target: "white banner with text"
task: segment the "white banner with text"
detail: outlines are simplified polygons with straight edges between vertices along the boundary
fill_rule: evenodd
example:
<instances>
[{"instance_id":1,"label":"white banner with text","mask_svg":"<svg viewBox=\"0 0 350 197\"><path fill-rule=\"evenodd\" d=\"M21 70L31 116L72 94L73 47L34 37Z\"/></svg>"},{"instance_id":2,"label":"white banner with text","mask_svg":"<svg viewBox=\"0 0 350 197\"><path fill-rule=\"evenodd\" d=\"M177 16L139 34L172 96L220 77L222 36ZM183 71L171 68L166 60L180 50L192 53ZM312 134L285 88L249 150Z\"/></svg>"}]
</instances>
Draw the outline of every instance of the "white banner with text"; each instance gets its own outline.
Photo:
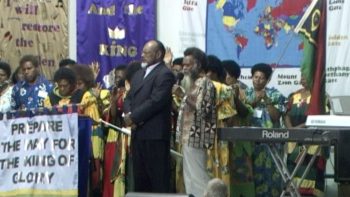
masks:
<instances>
[{"instance_id":1,"label":"white banner with text","mask_svg":"<svg viewBox=\"0 0 350 197\"><path fill-rule=\"evenodd\" d=\"M326 66L325 70L326 88L326 92L330 97L337 96L350 96L350 88L346 88L350 83L350 58L349 54L350 46L350 21L349 19L350 15L349 11L350 7L350 1L327 1L327 35L326 39L327 44L326 53Z\"/></svg>"},{"instance_id":2,"label":"white banner with text","mask_svg":"<svg viewBox=\"0 0 350 197\"><path fill-rule=\"evenodd\" d=\"M0 196L49 196L77 196L78 191L78 116L75 112L74 114L52 115L42 115L33 117L12 119L0 121Z\"/></svg>"},{"instance_id":3,"label":"white banner with text","mask_svg":"<svg viewBox=\"0 0 350 197\"><path fill-rule=\"evenodd\" d=\"M191 47L197 47L205 51L206 37L206 33L207 1L185 1L163 0L157 0L157 39L161 41L168 47L170 47L175 57L173 58L182 57L184 52L186 48Z\"/></svg>"}]
</instances>

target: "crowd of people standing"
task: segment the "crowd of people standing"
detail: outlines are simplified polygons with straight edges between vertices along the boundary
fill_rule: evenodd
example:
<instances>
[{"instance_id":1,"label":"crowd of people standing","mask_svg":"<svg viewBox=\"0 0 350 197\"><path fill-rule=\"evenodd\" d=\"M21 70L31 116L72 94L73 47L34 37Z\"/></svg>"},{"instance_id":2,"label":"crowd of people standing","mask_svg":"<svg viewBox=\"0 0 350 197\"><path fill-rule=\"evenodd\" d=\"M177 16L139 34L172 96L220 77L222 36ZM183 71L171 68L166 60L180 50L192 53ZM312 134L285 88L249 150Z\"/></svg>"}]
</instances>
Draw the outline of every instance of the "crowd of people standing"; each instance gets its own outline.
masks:
<instances>
[{"instance_id":1,"label":"crowd of people standing","mask_svg":"<svg viewBox=\"0 0 350 197\"><path fill-rule=\"evenodd\" d=\"M250 126L266 128L305 128L306 115L305 111L310 101L310 90L301 78L302 88L286 98L276 89L267 86L273 73L272 67L264 63L257 63L251 69L253 87L248 87L238 80L241 72L239 64L232 60L221 60L213 55L208 55L199 48L191 47L184 51L183 57L173 60L171 50L167 48L158 40L150 40L143 46L141 62L132 62L127 65L118 65L114 72L114 85L108 89L104 89L95 80L98 70L98 65L81 65L70 59L62 60L51 82L40 74L38 59L32 55L23 56L19 62L19 68L11 79L11 68L6 62L0 62L0 112L5 113L11 110L17 110L78 104L80 114L88 116L93 120L91 141L92 147L91 171L89 192L91 196L115 197L124 195L129 191L163 193L185 193L197 196L208 196L206 189L212 178L220 178L227 187L226 196L248 197L279 196L282 190L282 181L277 169L268 153L266 145L246 141L226 142L217 138L217 127ZM302 182L300 192L313 197L321 195L324 188L324 170L325 155L319 155L310 175ZM293 167L302 147L295 144L288 144L288 166ZM100 118L119 127L131 128L131 137L101 125ZM183 155L172 157L170 149ZM310 150L309 155L315 154Z\"/></svg>"}]
</instances>

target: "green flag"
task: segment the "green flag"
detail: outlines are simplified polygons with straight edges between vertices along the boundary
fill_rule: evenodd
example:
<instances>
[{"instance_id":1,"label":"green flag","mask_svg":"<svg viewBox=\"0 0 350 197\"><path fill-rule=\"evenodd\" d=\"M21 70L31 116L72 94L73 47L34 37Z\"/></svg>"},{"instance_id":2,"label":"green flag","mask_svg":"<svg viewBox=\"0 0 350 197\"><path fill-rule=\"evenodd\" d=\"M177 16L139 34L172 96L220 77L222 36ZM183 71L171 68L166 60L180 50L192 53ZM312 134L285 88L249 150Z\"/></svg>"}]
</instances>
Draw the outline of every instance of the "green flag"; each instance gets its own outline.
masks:
<instances>
[{"instance_id":1,"label":"green flag","mask_svg":"<svg viewBox=\"0 0 350 197\"><path fill-rule=\"evenodd\" d=\"M299 33L303 36L304 46L304 56L303 60L301 64L301 72L303 76L307 79L308 85L311 90L311 99L308 111L307 113L310 115L320 114L324 113L325 109L324 100L325 96L324 83L325 51L326 10L326 1L322 0L314 0L309 7L300 21L298 25L295 29L295 32Z\"/></svg>"},{"instance_id":2,"label":"green flag","mask_svg":"<svg viewBox=\"0 0 350 197\"><path fill-rule=\"evenodd\" d=\"M317 45L317 40L320 24L321 15L322 7L322 0L314 0L310 5L301 19L295 30L298 33L303 37L304 51L304 56L303 60L301 64L301 73L307 80L309 87L312 88L313 84L314 77L313 75L315 71L315 61L314 63L315 52Z\"/></svg>"}]
</instances>

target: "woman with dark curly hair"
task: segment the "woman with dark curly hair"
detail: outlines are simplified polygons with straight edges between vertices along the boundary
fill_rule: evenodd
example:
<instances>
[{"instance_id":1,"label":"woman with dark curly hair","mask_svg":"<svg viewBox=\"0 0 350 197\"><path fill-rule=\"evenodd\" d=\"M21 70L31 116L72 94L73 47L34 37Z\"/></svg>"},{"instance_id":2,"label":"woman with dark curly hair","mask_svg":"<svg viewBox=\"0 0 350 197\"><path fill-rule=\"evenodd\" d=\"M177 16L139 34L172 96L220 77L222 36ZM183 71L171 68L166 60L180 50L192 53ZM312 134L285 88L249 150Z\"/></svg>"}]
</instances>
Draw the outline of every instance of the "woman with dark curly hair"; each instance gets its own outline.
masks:
<instances>
[{"instance_id":1,"label":"woman with dark curly hair","mask_svg":"<svg viewBox=\"0 0 350 197\"><path fill-rule=\"evenodd\" d=\"M103 163L104 141L104 135L101 127L99 123L98 123L102 113L99 107L104 101L101 101L100 97L103 91L99 91L99 95L95 95L95 91L93 89L95 86L95 79L94 74L91 68L87 65L76 65L70 67L75 72L77 79L77 88L82 90L84 93L81 102L80 101L81 113L90 117L93 121L92 136L91 136L94 167L91 174L91 196L102 196L102 167ZM106 98L110 96L108 95ZM109 101L109 97L107 100Z\"/></svg>"},{"instance_id":2,"label":"woman with dark curly hair","mask_svg":"<svg viewBox=\"0 0 350 197\"><path fill-rule=\"evenodd\" d=\"M5 113L11 109L11 95L13 86L11 84L9 80L11 75L11 69L9 64L5 62L0 61L0 113Z\"/></svg>"},{"instance_id":3,"label":"woman with dark curly hair","mask_svg":"<svg viewBox=\"0 0 350 197\"><path fill-rule=\"evenodd\" d=\"M252 126L267 128L276 128L280 127L280 118L284 110L285 98L276 88L267 88L266 86L270 80L273 71L269 64L260 63L253 66L251 70L253 85L253 87L246 90L247 101L253 108L254 112L250 121ZM275 165L267 150L266 144L255 145L252 157L253 159L253 169L256 197L269 196L273 197L275 196L280 196L282 187L281 183L282 181Z\"/></svg>"},{"instance_id":4,"label":"woman with dark curly hair","mask_svg":"<svg viewBox=\"0 0 350 197\"><path fill-rule=\"evenodd\" d=\"M230 144L230 157L229 155L230 163L231 184L230 188L231 196L235 197L242 196L249 197L253 197L255 193L254 189L253 170L252 156L253 148L253 143L249 141L236 141ZM233 126L236 127L249 126L250 117L253 113L253 110L250 105L246 103L246 99L245 90L247 86L239 81L241 70L240 66L233 60L223 60L222 64L226 72L226 84L232 88L234 92L234 96L232 102L231 100L232 105L237 112L237 113L226 121L229 127Z\"/></svg>"},{"instance_id":5,"label":"woman with dark curly hair","mask_svg":"<svg viewBox=\"0 0 350 197\"><path fill-rule=\"evenodd\" d=\"M55 72L54 77L54 82L56 83L56 87L53 90L44 101L44 107L61 106L75 104L76 104L80 103L84 92L81 90L76 88L77 81L75 73L70 69L65 67L61 67Z\"/></svg>"}]
</instances>

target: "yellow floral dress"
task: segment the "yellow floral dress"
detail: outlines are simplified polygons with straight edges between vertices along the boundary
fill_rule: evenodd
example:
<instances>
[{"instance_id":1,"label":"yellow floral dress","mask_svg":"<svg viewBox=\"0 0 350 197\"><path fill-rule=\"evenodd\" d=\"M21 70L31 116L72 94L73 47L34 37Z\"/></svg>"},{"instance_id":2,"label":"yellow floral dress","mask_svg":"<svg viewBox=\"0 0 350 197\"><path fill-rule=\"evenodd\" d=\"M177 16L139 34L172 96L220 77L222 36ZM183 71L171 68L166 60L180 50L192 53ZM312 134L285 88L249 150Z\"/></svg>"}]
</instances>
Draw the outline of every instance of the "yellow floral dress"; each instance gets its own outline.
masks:
<instances>
[{"instance_id":1,"label":"yellow floral dress","mask_svg":"<svg viewBox=\"0 0 350 197\"><path fill-rule=\"evenodd\" d=\"M208 149L208 154L207 169L211 176L219 178L223 180L226 185L230 186L229 150L229 143L226 141L219 141L216 136L213 149ZM213 81L216 91L217 121L217 127L220 128L226 127L226 120L231 117L237 114L237 112L232 105L234 93L231 87L221 83Z\"/></svg>"}]
</instances>

